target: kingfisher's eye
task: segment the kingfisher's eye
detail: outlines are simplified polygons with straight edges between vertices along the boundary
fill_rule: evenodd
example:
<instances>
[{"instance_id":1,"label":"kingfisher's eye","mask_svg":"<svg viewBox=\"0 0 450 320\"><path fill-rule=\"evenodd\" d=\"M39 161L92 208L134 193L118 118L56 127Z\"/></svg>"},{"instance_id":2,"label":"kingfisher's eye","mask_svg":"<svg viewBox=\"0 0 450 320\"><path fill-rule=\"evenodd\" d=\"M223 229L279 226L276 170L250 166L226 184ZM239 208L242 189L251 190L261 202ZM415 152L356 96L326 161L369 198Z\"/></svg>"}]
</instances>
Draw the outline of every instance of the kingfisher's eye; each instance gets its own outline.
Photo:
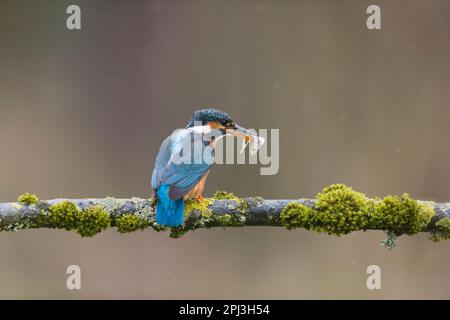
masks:
<instances>
[{"instance_id":1,"label":"kingfisher's eye","mask_svg":"<svg viewBox=\"0 0 450 320\"><path fill-rule=\"evenodd\" d=\"M228 121L223 125L227 128L232 128L236 125L231 121Z\"/></svg>"}]
</instances>

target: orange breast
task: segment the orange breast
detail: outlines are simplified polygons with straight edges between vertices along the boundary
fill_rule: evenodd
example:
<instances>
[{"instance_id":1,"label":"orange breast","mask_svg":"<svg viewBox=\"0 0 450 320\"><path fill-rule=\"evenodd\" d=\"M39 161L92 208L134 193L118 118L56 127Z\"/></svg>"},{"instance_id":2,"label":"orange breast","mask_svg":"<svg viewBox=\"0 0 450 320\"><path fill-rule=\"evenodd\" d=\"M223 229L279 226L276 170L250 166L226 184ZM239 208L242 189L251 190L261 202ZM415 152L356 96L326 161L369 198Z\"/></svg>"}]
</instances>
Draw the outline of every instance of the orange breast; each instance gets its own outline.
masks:
<instances>
[{"instance_id":1,"label":"orange breast","mask_svg":"<svg viewBox=\"0 0 450 320\"><path fill-rule=\"evenodd\" d=\"M209 171L208 171L200 180L196 186L184 196L184 200L190 199L197 198L197 196L202 194Z\"/></svg>"}]
</instances>

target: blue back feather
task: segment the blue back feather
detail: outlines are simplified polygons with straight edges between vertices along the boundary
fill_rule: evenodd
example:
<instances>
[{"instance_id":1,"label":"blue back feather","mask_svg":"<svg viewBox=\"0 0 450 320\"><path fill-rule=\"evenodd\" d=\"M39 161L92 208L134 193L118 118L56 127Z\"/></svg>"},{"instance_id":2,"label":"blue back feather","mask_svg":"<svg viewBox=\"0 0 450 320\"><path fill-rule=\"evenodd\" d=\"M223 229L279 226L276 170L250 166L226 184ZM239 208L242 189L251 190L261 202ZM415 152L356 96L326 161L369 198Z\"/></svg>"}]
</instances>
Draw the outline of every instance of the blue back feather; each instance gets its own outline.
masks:
<instances>
[{"instance_id":1,"label":"blue back feather","mask_svg":"<svg viewBox=\"0 0 450 320\"><path fill-rule=\"evenodd\" d=\"M212 165L205 162L195 163L194 159L189 163L184 163L176 164L171 160L175 155L179 156L186 139L194 142L195 133L192 127L178 131L166 139L162 144L158 153L152 177L152 187L156 192L157 197L156 214L156 223L169 226L178 226L183 223L184 213L184 205L183 196L193 189L202 178L210 169ZM190 156L194 156L193 149Z\"/></svg>"}]
</instances>

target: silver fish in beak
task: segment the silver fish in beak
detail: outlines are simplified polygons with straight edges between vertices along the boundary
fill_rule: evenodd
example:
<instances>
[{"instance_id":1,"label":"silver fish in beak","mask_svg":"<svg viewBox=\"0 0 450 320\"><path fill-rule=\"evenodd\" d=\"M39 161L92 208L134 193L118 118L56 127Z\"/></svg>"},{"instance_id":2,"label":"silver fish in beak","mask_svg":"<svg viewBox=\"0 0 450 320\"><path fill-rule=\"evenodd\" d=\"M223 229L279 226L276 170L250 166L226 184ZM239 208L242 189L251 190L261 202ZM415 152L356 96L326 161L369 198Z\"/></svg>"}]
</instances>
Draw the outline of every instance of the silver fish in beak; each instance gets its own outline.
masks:
<instances>
[{"instance_id":1,"label":"silver fish in beak","mask_svg":"<svg viewBox=\"0 0 450 320\"><path fill-rule=\"evenodd\" d=\"M250 151L251 155L255 155L260 147L265 143L265 139L261 137L258 136L255 131L252 131L240 126L236 124L231 128L226 129L227 133L233 134L237 137L242 139L242 145L240 153L241 153L245 150L246 146L250 144Z\"/></svg>"}]
</instances>

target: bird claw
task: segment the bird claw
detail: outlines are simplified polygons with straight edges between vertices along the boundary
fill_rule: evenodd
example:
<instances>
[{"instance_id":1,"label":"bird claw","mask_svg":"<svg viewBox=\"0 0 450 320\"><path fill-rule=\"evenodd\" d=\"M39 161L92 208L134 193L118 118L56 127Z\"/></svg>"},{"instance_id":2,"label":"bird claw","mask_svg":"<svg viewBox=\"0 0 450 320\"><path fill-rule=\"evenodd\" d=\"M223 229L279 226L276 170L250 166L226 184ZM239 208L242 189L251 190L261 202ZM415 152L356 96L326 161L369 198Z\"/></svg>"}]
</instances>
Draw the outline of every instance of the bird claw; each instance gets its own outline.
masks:
<instances>
[{"instance_id":1,"label":"bird claw","mask_svg":"<svg viewBox=\"0 0 450 320\"><path fill-rule=\"evenodd\" d=\"M203 197L200 193L197 197L197 201L200 203L205 199Z\"/></svg>"}]
</instances>

